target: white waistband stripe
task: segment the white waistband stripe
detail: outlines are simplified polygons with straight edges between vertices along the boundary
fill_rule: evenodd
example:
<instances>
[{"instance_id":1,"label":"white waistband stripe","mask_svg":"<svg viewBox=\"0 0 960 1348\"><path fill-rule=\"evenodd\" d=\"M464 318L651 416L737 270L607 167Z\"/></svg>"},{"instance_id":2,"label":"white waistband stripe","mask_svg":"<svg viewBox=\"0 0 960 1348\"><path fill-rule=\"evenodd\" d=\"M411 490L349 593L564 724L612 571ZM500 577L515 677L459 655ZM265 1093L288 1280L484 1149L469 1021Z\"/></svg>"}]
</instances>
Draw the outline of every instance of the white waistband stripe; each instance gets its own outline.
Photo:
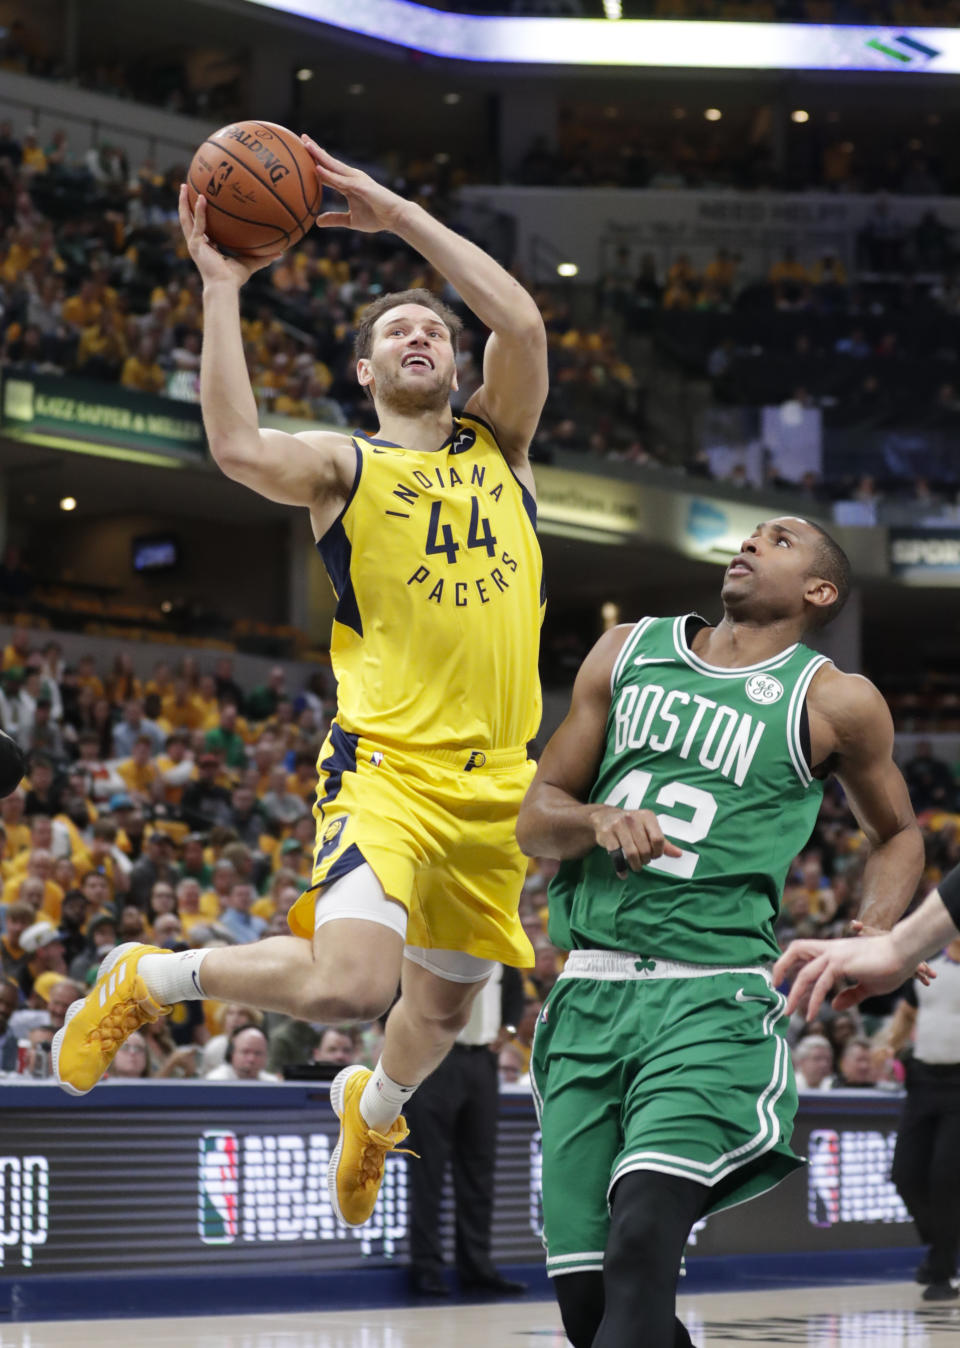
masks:
<instances>
[{"instance_id":1,"label":"white waistband stripe","mask_svg":"<svg viewBox=\"0 0 960 1348\"><path fill-rule=\"evenodd\" d=\"M772 988L772 981L769 967L763 965L749 966L713 966L655 959L627 952L596 950L575 950L570 953L559 979L579 978L612 981L711 977L724 974L759 975Z\"/></svg>"}]
</instances>

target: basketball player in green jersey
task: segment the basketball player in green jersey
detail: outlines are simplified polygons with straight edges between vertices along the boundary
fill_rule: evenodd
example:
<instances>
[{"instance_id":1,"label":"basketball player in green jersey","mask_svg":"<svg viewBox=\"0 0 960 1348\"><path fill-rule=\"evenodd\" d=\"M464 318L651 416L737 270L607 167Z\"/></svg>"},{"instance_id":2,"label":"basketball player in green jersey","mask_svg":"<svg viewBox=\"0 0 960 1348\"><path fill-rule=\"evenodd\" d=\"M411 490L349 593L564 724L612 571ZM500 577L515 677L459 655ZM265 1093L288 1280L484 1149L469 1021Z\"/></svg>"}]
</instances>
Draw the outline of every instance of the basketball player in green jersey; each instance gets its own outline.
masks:
<instances>
[{"instance_id":1,"label":"basketball player in green jersey","mask_svg":"<svg viewBox=\"0 0 960 1348\"><path fill-rule=\"evenodd\" d=\"M684 1246L696 1219L763 1193L800 1164L789 1148L797 1097L782 1024L784 1005L769 972L779 953L773 929L789 864L810 837L827 775L835 772L870 843L860 920L867 930L889 930L916 889L924 850L903 780L892 759L893 725L883 698L865 678L842 673L802 642L840 610L849 590L849 564L841 549L816 524L783 517L759 525L727 570L722 589L724 616L715 628L696 616L650 619L611 630L594 647L578 675L568 716L548 745L521 810L517 833L524 852L562 860L550 890L550 939L571 954L536 1026L530 1073L542 1126L544 1240L567 1335L576 1348L675 1348L691 1342L675 1311L675 1288Z\"/></svg>"}]
</instances>

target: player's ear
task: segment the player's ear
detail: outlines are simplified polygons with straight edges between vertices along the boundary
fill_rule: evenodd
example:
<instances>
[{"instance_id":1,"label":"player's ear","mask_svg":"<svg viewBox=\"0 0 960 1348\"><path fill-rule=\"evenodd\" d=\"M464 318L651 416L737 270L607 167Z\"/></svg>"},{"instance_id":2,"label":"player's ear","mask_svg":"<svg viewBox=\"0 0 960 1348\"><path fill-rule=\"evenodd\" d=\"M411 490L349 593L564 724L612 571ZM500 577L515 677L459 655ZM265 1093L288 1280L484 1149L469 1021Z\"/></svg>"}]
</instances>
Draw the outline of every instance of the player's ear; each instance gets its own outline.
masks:
<instances>
[{"instance_id":1,"label":"player's ear","mask_svg":"<svg viewBox=\"0 0 960 1348\"><path fill-rule=\"evenodd\" d=\"M830 608L837 600L839 593L836 585L830 581L822 578L811 578L804 598L817 609Z\"/></svg>"},{"instance_id":2,"label":"player's ear","mask_svg":"<svg viewBox=\"0 0 960 1348\"><path fill-rule=\"evenodd\" d=\"M358 383L363 387L370 385L373 380L373 373L371 367L371 362L366 358L360 358L357 363L356 371Z\"/></svg>"}]
</instances>

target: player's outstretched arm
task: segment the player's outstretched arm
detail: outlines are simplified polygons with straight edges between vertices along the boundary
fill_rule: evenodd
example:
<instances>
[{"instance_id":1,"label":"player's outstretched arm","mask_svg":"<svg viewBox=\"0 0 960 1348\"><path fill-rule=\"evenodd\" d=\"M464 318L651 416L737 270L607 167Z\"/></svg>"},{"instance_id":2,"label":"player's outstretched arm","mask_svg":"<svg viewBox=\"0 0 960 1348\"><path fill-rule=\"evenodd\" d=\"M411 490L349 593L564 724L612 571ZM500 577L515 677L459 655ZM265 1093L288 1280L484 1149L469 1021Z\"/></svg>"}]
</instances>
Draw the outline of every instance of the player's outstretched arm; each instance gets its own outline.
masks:
<instances>
[{"instance_id":1,"label":"player's outstretched arm","mask_svg":"<svg viewBox=\"0 0 960 1348\"><path fill-rule=\"evenodd\" d=\"M326 212L317 219L319 227L344 226L364 231L390 230L412 246L449 281L468 307L492 332L484 353L484 384L467 403L465 410L485 418L493 427L504 455L514 468L526 464L528 449L547 395L547 343L542 317L532 297L503 267L476 245L451 230L414 203L410 203L363 172L336 159L305 135L302 139L316 161L321 181L342 194L348 203L347 212Z\"/></svg>"},{"instance_id":2,"label":"player's outstretched arm","mask_svg":"<svg viewBox=\"0 0 960 1348\"><path fill-rule=\"evenodd\" d=\"M796 973L787 1004L787 1013L802 1010L808 1020L814 1020L833 987L844 978L853 983L839 992L832 1002L836 1010L847 1009L872 996L893 991L911 975L918 961L927 958L960 933L960 879L956 870L943 883L949 895L947 900L935 889L917 910L886 934L829 941L801 940L792 942L774 967L773 977L776 984ZM952 902L956 911L952 913L946 904Z\"/></svg>"},{"instance_id":3,"label":"player's outstretched arm","mask_svg":"<svg viewBox=\"0 0 960 1348\"><path fill-rule=\"evenodd\" d=\"M846 794L848 802L871 847L863 878L863 894L859 920L865 930L888 931L902 914L915 893L924 867L924 844L902 775L893 758L894 728L887 704L874 685L864 678L826 668L816 677L808 700L814 743L823 736L822 746L836 762L835 773Z\"/></svg>"},{"instance_id":4,"label":"player's outstretched arm","mask_svg":"<svg viewBox=\"0 0 960 1348\"><path fill-rule=\"evenodd\" d=\"M276 259L272 256L248 261L224 256L209 241L205 232L205 202L202 196L197 199L196 213L190 211L185 185L180 192L180 222L192 257L203 279L204 332L201 365L201 404L208 441L213 456L226 475L280 504L301 505L313 509L347 496L353 481L354 458L348 437L332 433L308 433L296 436L277 431L261 431L245 358L239 312L239 289L253 273Z\"/></svg>"},{"instance_id":5,"label":"player's outstretched arm","mask_svg":"<svg viewBox=\"0 0 960 1348\"><path fill-rule=\"evenodd\" d=\"M521 806L517 828L519 845L526 854L562 859L582 856L599 844L613 856L618 874L625 874L627 868L638 870L656 856L680 856L680 850L665 840L655 815L645 810L626 810L587 801L604 751L607 719L610 707L612 672L621 649L632 628L624 625L605 632L583 663L575 683L569 713L543 751L534 780Z\"/></svg>"}]
</instances>

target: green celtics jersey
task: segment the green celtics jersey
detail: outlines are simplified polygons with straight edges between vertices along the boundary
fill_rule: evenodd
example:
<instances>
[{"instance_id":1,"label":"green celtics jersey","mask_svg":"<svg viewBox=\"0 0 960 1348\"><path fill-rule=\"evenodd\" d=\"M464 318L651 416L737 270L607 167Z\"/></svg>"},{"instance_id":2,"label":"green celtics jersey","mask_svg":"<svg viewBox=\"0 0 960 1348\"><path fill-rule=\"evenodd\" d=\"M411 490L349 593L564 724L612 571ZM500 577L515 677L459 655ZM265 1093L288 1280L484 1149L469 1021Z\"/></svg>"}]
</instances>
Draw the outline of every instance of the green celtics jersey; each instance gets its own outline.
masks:
<instances>
[{"instance_id":1,"label":"green celtics jersey","mask_svg":"<svg viewBox=\"0 0 960 1348\"><path fill-rule=\"evenodd\" d=\"M773 929L789 864L809 839L822 797L822 784L812 777L804 747L806 694L813 676L827 659L799 643L760 664L730 670L710 665L693 653L689 642L704 620L690 616L641 620L627 637L613 670L605 752L589 800L629 809L653 809L666 838L682 849L680 857L662 857L620 881L605 850L597 847L580 859L564 862L550 887L549 937L560 949L609 948L662 959L723 966L751 965L775 959L779 952Z\"/></svg>"}]
</instances>

